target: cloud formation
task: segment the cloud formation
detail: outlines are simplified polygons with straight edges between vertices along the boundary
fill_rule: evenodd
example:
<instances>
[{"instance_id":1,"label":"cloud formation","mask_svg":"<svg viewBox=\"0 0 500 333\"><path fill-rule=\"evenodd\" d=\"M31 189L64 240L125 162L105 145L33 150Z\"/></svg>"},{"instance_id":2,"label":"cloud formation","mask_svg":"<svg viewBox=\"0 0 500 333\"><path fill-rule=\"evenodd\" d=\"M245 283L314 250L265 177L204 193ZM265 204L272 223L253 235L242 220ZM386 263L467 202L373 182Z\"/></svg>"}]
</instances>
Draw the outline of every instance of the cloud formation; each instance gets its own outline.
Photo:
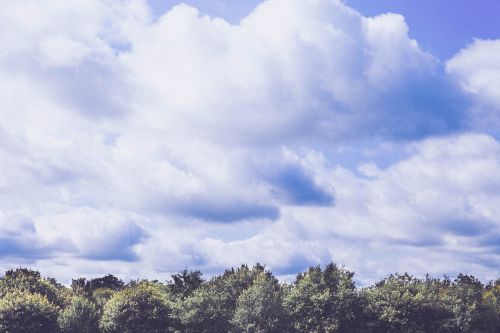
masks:
<instances>
[{"instance_id":1,"label":"cloud formation","mask_svg":"<svg viewBox=\"0 0 500 333\"><path fill-rule=\"evenodd\" d=\"M446 71L451 75L456 78L466 92L472 95L476 100L478 106L473 114L475 121L485 129L491 129L492 125L496 129L498 129L500 109L500 93L498 87L500 84L500 61L497 56L500 52L500 40L475 40L472 44L463 49L456 55L446 63Z\"/></svg>"},{"instance_id":2,"label":"cloud formation","mask_svg":"<svg viewBox=\"0 0 500 333\"><path fill-rule=\"evenodd\" d=\"M0 172L1 266L6 267L28 260L59 275L69 267L78 273L97 274L113 261L120 275L131 277L174 271L189 265L215 272L223 266L255 261L267 263L282 275L290 274L310 264L335 260L356 268L363 279L373 279L395 269L438 273L474 270L486 277L492 277L500 251L495 242L500 236L495 201L500 193L495 174L500 158L499 143L494 136L468 132L484 130L486 122L475 121L483 113L496 120L499 102L495 91L498 41L476 41L443 65L408 36L409 29L402 16L393 13L367 18L337 0L266 0L238 24L202 15L192 6L178 5L157 19L145 1L83 0L70 3L54 0L42 4L34 0L5 4L0 15Z\"/></svg>"},{"instance_id":3,"label":"cloud formation","mask_svg":"<svg viewBox=\"0 0 500 333\"><path fill-rule=\"evenodd\" d=\"M235 265L239 257L245 257L252 261L264 259L279 271L287 271L288 267L295 265L299 256L308 264L320 263L332 258L341 262L347 262L359 272L395 271L430 272L435 274L455 272L459 269L481 272L489 278L494 278L495 270L500 255L492 240L500 236L500 224L498 207L500 179L494 172L500 166L500 143L489 135L465 134L458 136L429 139L408 146L410 156L382 170L373 164L361 164L358 171L365 177L360 177L351 171L339 166L332 168L324 167L323 161L310 157L303 157L318 166L320 176L336 186L336 206L321 209L294 206L286 208L281 219L276 223L265 228L258 234L249 239L225 241L211 239L202 243L201 252L221 265Z\"/></svg>"}]
</instances>

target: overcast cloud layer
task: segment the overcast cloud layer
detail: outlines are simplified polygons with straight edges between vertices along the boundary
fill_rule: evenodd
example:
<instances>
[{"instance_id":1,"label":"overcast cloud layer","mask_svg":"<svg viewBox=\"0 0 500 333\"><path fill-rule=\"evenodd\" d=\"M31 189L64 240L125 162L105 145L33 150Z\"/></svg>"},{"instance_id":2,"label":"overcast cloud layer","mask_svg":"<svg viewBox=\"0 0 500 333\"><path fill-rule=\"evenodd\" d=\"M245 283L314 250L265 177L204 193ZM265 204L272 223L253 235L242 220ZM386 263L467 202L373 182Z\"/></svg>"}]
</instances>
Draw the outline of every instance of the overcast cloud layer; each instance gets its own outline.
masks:
<instances>
[{"instance_id":1,"label":"overcast cloud layer","mask_svg":"<svg viewBox=\"0 0 500 333\"><path fill-rule=\"evenodd\" d=\"M367 18L336 0L267 0L236 26L221 19L201 16L196 8L180 4L157 19L145 1L83 0L30 0L2 2L0 25L0 269L28 265L67 281L68 276L114 273L125 278L148 277L161 278L186 266L213 273L233 264L263 262L281 276L293 274L310 265L335 261L355 270L361 282L371 282L393 271L440 275L472 272L484 279L494 279L500 269L500 145L497 136L500 125L500 40L477 40L444 63L420 48L417 41L410 39L404 17L393 13Z\"/></svg>"}]
</instances>

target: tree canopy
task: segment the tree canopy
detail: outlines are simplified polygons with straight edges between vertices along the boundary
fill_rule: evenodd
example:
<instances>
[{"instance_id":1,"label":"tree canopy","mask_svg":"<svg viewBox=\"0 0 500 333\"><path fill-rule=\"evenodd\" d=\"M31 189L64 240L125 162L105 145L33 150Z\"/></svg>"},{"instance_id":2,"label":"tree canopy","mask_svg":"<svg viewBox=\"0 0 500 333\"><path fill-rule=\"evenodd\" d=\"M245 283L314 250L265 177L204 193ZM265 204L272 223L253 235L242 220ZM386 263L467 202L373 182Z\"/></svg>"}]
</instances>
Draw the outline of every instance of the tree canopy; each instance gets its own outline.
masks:
<instances>
[{"instance_id":1,"label":"tree canopy","mask_svg":"<svg viewBox=\"0 0 500 333\"><path fill-rule=\"evenodd\" d=\"M43 277L39 272L23 268L7 271L0 281L0 333L228 333L356 333L431 333L500 333L500 278L485 284L472 275L459 274L456 278L415 277L407 273L391 275L372 285L361 288L356 286L353 271L331 263L325 266L315 266L297 275L292 283L281 282L266 267L259 264L228 269L221 274L204 281L201 272L185 270L172 275L171 280L163 282L143 280L126 283L112 275L92 279L78 278L67 288L54 279Z\"/></svg>"}]
</instances>

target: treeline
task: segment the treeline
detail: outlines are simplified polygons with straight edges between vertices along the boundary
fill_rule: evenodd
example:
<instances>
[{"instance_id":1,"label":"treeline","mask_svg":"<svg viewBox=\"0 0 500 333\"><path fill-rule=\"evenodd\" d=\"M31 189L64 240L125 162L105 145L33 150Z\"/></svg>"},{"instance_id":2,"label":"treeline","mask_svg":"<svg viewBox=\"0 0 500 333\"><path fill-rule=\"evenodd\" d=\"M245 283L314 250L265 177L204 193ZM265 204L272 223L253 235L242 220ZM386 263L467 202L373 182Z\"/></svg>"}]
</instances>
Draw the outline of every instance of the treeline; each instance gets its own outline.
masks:
<instances>
[{"instance_id":1,"label":"treeline","mask_svg":"<svg viewBox=\"0 0 500 333\"><path fill-rule=\"evenodd\" d=\"M54 279L42 277L39 272L27 269L9 270L0 281L0 332L8 333L157 333L170 332L203 333L243 332L254 333L286 333L305 332L309 333L350 332L461 332L500 333L500 279L485 285L473 276L460 274L456 279L416 278L409 275L392 275L368 288L356 288L351 272L332 263L324 267L312 267L298 275L292 284L280 283L265 267L258 265L226 270L223 274L204 281L199 271L181 271L166 282L143 280L126 283L111 275L89 280L84 278L74 279L70 287L65 287Z\"/></svg>"}]
</instances>

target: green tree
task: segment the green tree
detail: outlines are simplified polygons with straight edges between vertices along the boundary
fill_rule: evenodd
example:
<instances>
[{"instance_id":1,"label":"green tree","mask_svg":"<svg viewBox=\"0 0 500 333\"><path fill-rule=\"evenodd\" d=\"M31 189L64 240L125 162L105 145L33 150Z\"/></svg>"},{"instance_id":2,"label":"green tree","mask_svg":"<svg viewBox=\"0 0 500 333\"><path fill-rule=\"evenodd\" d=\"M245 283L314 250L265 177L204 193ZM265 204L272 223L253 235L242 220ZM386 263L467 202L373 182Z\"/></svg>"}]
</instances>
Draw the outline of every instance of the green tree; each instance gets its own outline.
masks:
<instances>
[{"instance_id":1,"label":"green tree","mask_svg":"<svg viewBox=\"0 0 500 333\"><path fill-rule=\"evenodd\" d=\"M18 268L20 269L10 270L6 272L4 277L0 279L0 297L8 293L16 291L35 293L45 296L49 301L59 306L63 306L65 301L64 297L66 289L61 285L55 282L55 280L51 279L42 278L40 273L36 271L24 268Z\"/></svg>"},{"instance_id":2,"label":"green tree","mask_svg":"<svg viewBox=\"0 0 500 333\"><path fill-rule=\"evenodd\" d=\"M365 290L364 293L368 302L366 309L368 315L366 320L369 332L395 332L447 332L446 323L452 318L452 314L443 304L441 298L449 286L449 281L442 281L428 277L422 281L407 274L402 275L392 275L388 278Z\"/></svg>"},{"instance_id":3,"label":"green tree","mask_svg":"<svg viewBox=\"0 0 500 333\"><path fill-rule=\"evenodd\" d=\"M449 331L456 332L489 333L498 333L498 323L493 308L484 300L485 286L478 279L471 275L458 274L458 276L449 287L445 295L443 295L443 303L454 316L447 322L446 327Z\"/></svg>"},{"instance_id":4,"label":"green tree","mask_svg":"<svg viewBox=\"0 0 500 333\"><path fill-rule=\"evenodd\" d=\"M121 290L124 286L124 282L116 277L110 274L105 276L88 280L84 278L73 279L72 281L71 288L75 293L85 295L91 295L95 290L100 289L107 289L117 291Z\"/></svg>"},{"instance_id":5,"label":"green tree","mask_svg":"<svg viewBox=\"0 0 500 333\"><path fill-rule=\"evenodd\" d=\"M286 317L282 303L282 290L278 282L270 272L261 272L255 279L250 287L242 292L237 301L237 307L232 322L236 332L247 333L282 333L286 331Z\"/></svg>"},{"instance_id":6,"label":"green tree","mask_svg":"<svg viewBox=\"0 0 500 333\"><path fill-rule=\"evenodd\" d=\"M485 305L489 308L491 319L489 319L492 327L492 330L496 332L500 332L500 279L498 279L494 282L492 282L486 286L483 296L483 301Z\"/></svg>"},{"instance_id":7,"label":"green tree","mask_svg":"<svg viewBox=\"0 0 500 333\"><path fill-rule=\"evenodd\" d=\"M95 333L99 332L99 323L100 315L98 306L94 303L82 296L74 296L71 300L69 304L61 313L58 320L59 326L62 333Z\"/></svg>"},{"instance_id":8,"label":"green tree","mask_svg":"<svg viewBox=\"0 0 500 333\"><path fill-rule=\"evenodd\" d=\"M310 268L306 273L299 274L294 284L288 291L284 299L284 305L293 325L293 329L297 332L319 333L342 332L359 332L360 316L362 312L361 300L356 290L353 280L353 273L348 271L333 264L328 264L323 271L319 266Z\"/></svg>"},{"instance_id":9,"label":"green tree","mask_svg":"<svg viewBox=\"0 0 500 333\"><path fill-rule=\"evenodd\" d=\"M114 294L104 307L103 315L100 324L101 329L107 333L164 333L171 332L172 321L171 316L172 303L165 287L160 284L144 281L128 286L121 291Z\"/></svg>"},{"instance_id":10,"label":"green tree","mask_svg":"<svg viewBox=\"0 0 500 333\"><path fill-rule=\"evenodd\" d=\"M0 300L0 333L53 333L58 332L57 318L59 309L54 305L44 296L40 294L33 294L26 291L14 291L4 295Z\"/></svg>"},{"instance_id":11,"label":"green tree","mask_svg":"<svg viewBox=\"0 0 500 333\"><path fill-rule=\"evenodd\" d=\"M232 328L231 321L234 315L236 308L236 302L241 293L246 289L251 286L256 276L266 269L262 266L258 264L251 268L246 265L243 265L237 269L226 270L221 276L217 276L197 289L188 297L179 303L176 307L175 316L179 322L178 330L184 333L213 333L230 332Z\"/></svg>"},{"instance_id":12,"label":"green tree","mask_svg":"<svg viewBox=\"0 0 500 333\"><path fill-rule=\"evenodd\" d=\"M202 277L202 273L199 271L189 271L185 269L177 274L172 275L172 280L169 284L169 288L174 296L184 298L190 295L203 284L204 281Z\"/></svg>"},{"instance_id":13,"label":"green tree","mask_svg":"<svg viewBox=\"0 0 500 333\"><path fill-rule=\"evenodd\" d=\"M98 307L102 310L107 302L118 292L116 291L111 289L103 288L99 288L95 290L94 290L90 296L89 297L96 303Z\"/></svg>"}]
</instances>

